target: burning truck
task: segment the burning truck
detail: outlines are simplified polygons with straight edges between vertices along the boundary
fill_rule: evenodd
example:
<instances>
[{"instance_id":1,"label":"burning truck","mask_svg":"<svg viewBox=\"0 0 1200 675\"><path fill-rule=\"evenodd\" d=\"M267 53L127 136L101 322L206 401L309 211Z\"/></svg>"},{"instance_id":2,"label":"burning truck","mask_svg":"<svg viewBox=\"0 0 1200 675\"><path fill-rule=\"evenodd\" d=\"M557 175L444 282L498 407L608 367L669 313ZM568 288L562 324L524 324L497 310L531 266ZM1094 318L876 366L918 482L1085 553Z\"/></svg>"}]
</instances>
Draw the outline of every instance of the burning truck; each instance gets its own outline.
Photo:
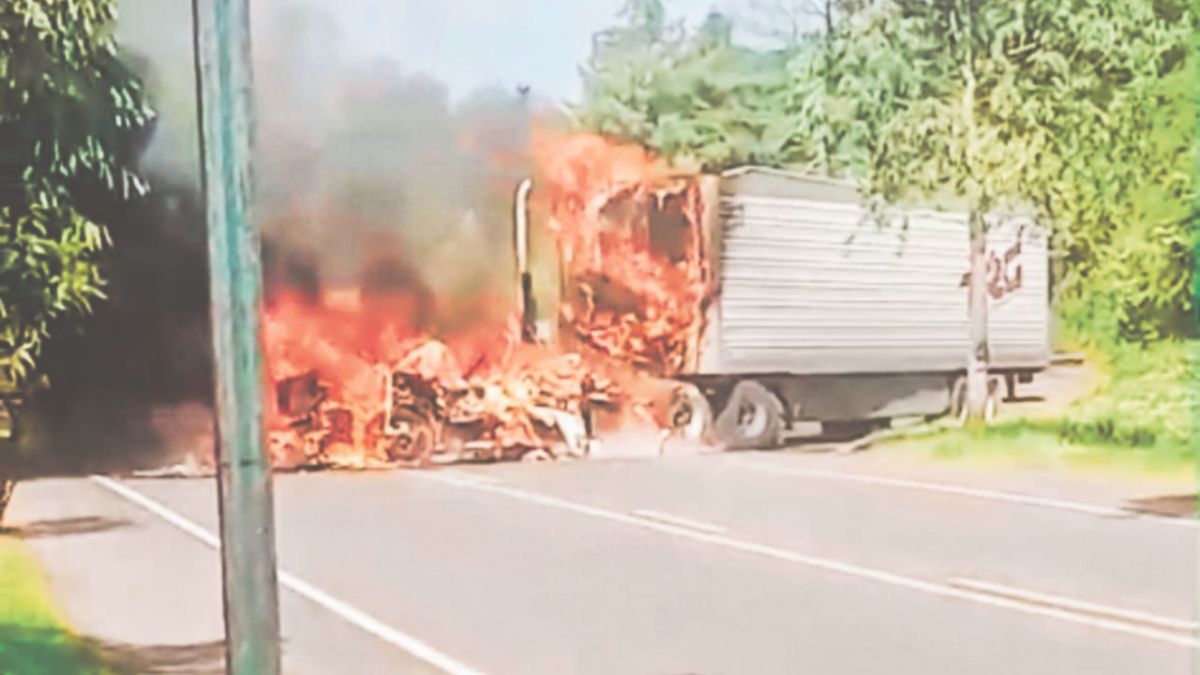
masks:
<instances>
[{"instance_id":1,"label":"burning truck","mask_svg":"<svg viewBox=\"0 0 1200 675\"><path fill-rule=\"evenodd\" d=\"M879 227L852 185L750 166L717 176L673 174L640 147L617 145L596 135L543 137L535 175L516 189L513 236L516 285L503 320L461 345L378 325L350 351L327 339L334 332L384 314L359 295L302 307L286 301L272 305L266 318L267 359L277 394L270 407L272 453L277 466L393 464L586 456L598 441L630 427L644 428L661 443L673 439L732 448L773 448L799 423L817 422L826 427L867 426L898 416L960 414L965 406L967 225L963 214L916 207L902 211L903 226ZM989 234L990 344L992 364L989 411L998 407L1001 385L1027 381L1049 362L1047 238L1028 218L998 216Z\"/></svg>"}]
</instances>

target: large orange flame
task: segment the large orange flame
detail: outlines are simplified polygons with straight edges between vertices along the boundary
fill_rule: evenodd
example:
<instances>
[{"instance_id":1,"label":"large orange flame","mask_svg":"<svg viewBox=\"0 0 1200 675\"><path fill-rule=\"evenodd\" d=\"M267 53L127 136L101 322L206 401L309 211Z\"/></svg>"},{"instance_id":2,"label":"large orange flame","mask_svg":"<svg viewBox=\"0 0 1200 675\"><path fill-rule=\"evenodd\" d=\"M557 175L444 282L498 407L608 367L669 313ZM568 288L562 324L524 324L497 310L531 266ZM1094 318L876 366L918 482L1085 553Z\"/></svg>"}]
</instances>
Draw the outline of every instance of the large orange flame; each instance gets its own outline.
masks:
<instances>
[{"instance_id":1,"label":"large orange flame","mask_svg":"<svg viewBox=\"0 0 1200 675\"><path fill-rule=\"evenodd\" d=\"M568 291L560 309L560 321L574 342L554 345L521 345L514 293L480 293L453 307L437 307L437 313L476 318L464 329L430 330L429 306L419 294L400 289L369 293L351 283L306 294L291 290L275 294L267 305L263 325L266 363L273 390L266 409L274 462L282 467L319 461L358 467L391 460L418 445L490 443L500 449L499 457L548 445L545 429L557 412L580 416L590 403L621 401L615 382L628 389L628 368L659 375L675 375L683 369L690 340L703 315L707 269L699 230L701 199L693 181L671 176L669 170L643 149L593 135L534 133L537 206L547 216L557 244ZM410 445L397 452L398 438Z\"/></svg>"},{"instance_id":2,"label":"large orange flame","mask_svg":"<svg viewBox=\"0 0 1200 675\"><path fill-rule=\"evenodd\" d=\"M696 180L671 174L668 168L639 146L616 143L598 135L542 133L535 135L539 159L539 176L543 190L543 207L547 209L569 280L561 318L584 344L604 354L660 375L676 375L684 368L690 339L699 327L707 297L708 262L705 257L700 226L703 204Z\"/></svg>"}]
</instances>

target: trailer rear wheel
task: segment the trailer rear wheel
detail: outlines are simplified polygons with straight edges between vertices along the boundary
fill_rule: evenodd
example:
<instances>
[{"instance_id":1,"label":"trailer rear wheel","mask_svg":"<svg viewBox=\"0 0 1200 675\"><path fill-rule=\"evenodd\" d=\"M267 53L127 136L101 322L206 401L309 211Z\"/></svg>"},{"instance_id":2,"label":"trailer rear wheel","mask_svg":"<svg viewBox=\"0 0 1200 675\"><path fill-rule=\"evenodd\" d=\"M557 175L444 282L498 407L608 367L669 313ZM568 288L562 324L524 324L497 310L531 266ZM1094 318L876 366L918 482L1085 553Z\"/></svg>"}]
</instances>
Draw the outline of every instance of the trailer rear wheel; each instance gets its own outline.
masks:
<instances>
[{"instance_id":1,"label":"trailer rear wheel","mask_svg":"<svg viewBox=\"0 0 1200 675\"><path fill-rule=\"evenodd\" d=\"M954 382L951 389L950 415L957 425L965 425L968 417L966 376L959 376ZM998 417L1002 398L1001 390L1002 382L1000 377L994 376L988 378L983 423L990 424Z\"/></svg>"},{"instance_id":2,"label":"trailer rear wheel","mask_svg":"<svg viewBox=\"0 0 1200 675\"><path fill-rule=\"evenodd\" d=\"M951 386L950 397L950 406L949 413L951 417L957 425L965 425L967 418L968 409L967 404L967 382L965 376L959 376L953 382Z\"/></svg>"},{"instance_id":3,"label":"trailer rear wheel","mask_svg":"<svg viewBox=\"0 0 1200 675\"><path fill-rule=\"evenodd\" d=\"M704 442L709 440L713 425L713 414L709 402L697 387L691 384L681 384L673 392L667 422L674 437L689 442Z\"/></svg>"},{"instance_id":4,"label":"trailer rear wheel","mask_svg":"<svg viewBox=\"0 0 1200 675\"><path fill-rule=\"evenodd\" d=\"M778 447L782 441L784 407L778 398L760 383L752 381L742 381L735 386L723 410L716 420L716 431L720 439L730 449L761 449Z\"/></svg>"},{"instance_id":5,"label":"trailer rear wheel","mask_svg":"<svg viewBox=\"0 0 1200 675\"><path fill-rule=\"evenodd\" d=\"M994 422L999 415L1003 397L1001 393L1002 381L1000 377L991 377L988 381L988 386L987 397L985 402L984 417L985 424L990 424Z\"/></svg>"}]
</instances>

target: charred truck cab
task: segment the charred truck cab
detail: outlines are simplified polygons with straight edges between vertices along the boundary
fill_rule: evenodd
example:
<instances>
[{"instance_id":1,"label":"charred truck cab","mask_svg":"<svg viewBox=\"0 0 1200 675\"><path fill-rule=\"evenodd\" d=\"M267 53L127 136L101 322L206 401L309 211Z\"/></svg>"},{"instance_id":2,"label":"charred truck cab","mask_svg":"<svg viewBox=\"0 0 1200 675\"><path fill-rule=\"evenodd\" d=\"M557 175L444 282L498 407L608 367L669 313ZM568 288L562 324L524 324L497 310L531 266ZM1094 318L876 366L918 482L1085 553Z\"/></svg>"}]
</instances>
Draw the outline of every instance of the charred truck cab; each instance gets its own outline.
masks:
<instances>
[{"instance_id":1,"label":"charred truck cab","mask_svg":"<svg viewBox=\"0 0 1200 675\"><path fill-rule=\"evenodd\" d=\"M967 304L968 234L966 214L925 208L907 208L890 213L891 224L882 227L851 184L748 166L716 176L684 177L653 186L616 185L592 207L597 225L585 238L555 237L552 261L537 261L558 276L558 283L538 288L531 258L532 224L562 233L561 212L531 213L530 204L539 187L527 180L518 188L514 222L515 257L525 339L560 344L564 349L607 352L621 322L661 322L672 316L686 317L669 340L647 335L657 357L630 364L657 379L664 397L668 427L687 440L715 439L729 448L765 448L780 445L786 432L802 423L820 423L825 430L871 427L896 417L962 415L965 408L965 367L968 344ZM1004 394L1049 365L1048 237L1028 216L995 214L988 234L990 384L988 413L994 414ZM618 257L631 255L656 260L655 285L621 275L633 267ZM610 247L608 260L593 259L611 227L633 228L623 246ZM647 312L647 296L673 289L675 298L658 299L661 310ZM589 325L587 319L602 313L615 318L603 327Z\"/></svg>"}]
</instances>

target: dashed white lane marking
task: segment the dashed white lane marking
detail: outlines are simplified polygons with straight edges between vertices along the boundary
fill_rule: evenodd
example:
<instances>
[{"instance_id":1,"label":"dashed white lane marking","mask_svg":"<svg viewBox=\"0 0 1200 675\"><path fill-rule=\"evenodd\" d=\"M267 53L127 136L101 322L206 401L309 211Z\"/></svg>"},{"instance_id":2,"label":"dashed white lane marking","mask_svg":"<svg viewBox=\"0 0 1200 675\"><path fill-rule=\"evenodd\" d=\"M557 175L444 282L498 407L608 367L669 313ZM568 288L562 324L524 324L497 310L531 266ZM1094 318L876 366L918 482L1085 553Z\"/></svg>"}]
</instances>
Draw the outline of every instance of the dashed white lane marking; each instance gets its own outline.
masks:
<instances>
[{"instance_id":1,"label":"dashed white lane marking","mask_svg":"<svg viewBox=\"0 0 1200 675\"><path fill-rule=\"evenodd\" d=\"M1055 607L1045 607L980 592L957 588L944 584L821 557L813 556L715 533L702 532L688 527L652 520L616 511L499 484L464 483L439 476L437 472L419 472L411 475L427 480L465 489L480 491L540 506L570 512L584 516L648 530L758 556L926 593L1057 620L1107 631L1129 635L1190 648L1200 647L1200 643L1192 637L1113 619L1085 615Z\"/></svg>"},{"instance_id":2,"label":"dashed white lane marking","mask_svg":"<svg viewBox=\"0 0 1200 675\"><path fill-rule=\"evenodd\" d=\"M1193 519L1172 518L1142 513L1122 508L1089 504L1080 502L1015 493L973 488L952 484L911 480L883 476L816 469L772 466L746 459L731 459L724 462L729 466L764 473L798 477L858 483L921 491L963 497L1006 502L1038 507L1049 508L1108 518L1140 519L1185 527L1195 528L1197 524Z\"/></svg>"},{"instance_id":3,"label":"dashed white lane marking","mask_svg":"<svg viewBox=\"0 0 1200 675\"><path fill-rule=\"evenodd\" d=\"M953 587L966 589L1014 599L1037 605L1060 608L1082 614L1112 618L1121 621L1164 629L1193 633L1200 629L1200 625L1193 621L1180 620L1140 611L1126 609L1028 590L1012 586L970 578L950 578L947 583Z\"/></svg>"},{"instance_id":4,"label":"dashed white lane marking","mask_svg":"<svg viewBox=\"0 0 1200 675\"><path fill-rule=\"evenodd\" d=\"M278 578L281 585L322 607L363 630L450 675L483 675L482 671L462 663L420 640L390 626L293 574L278 568ZM219 537L162 504L115 480L104 476L92 476L91 480L118 495L149 511L184 532L216 550L222 548Z\"/></svg>"},{"instance_id":5,"label":"dashed white lane marking","mask_svg":"<svg viewBox=\"0 0 1200 675\"><path fill-rule=\"evenodd\" d=\"M718 525L681 517L668 513L646 509L630 511L634 516L655 522L663 523L712 534L723 534L727 529Z\"/></svg>"}]
</instances>

